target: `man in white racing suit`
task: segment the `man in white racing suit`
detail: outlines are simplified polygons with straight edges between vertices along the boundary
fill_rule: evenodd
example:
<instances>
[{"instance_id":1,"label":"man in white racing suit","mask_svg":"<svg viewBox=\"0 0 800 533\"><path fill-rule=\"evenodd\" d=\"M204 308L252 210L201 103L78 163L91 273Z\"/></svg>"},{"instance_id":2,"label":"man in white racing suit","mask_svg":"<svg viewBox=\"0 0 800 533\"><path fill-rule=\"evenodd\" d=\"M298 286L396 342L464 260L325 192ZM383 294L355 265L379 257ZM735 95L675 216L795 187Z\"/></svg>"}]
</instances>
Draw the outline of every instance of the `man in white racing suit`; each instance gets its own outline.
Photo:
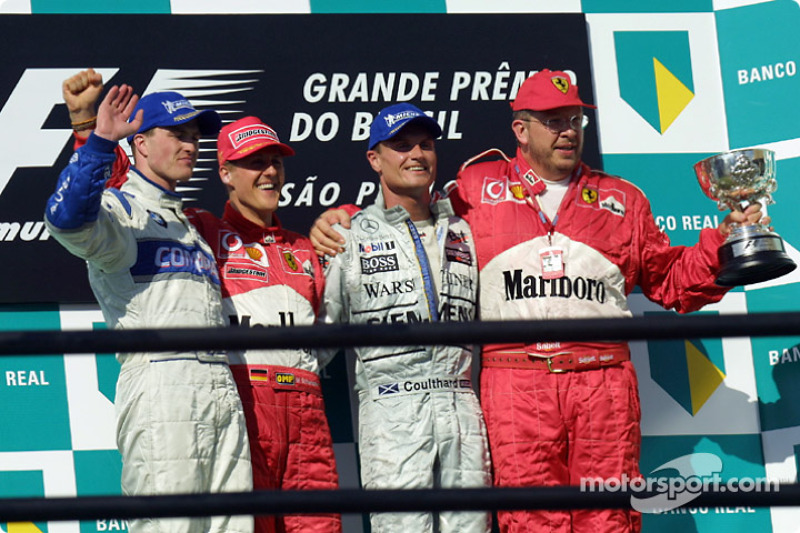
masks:
<instances>
[{"instance_id":1,"label":"man in white racing suit","mask_svg":"<svg viewBox=\"0 0 800 533\"><path fill-rule=\"evenodd\" d=\"M90 283L109 327L117 329L168 327L218 327L223 325L219 276L211 250L182 213L182 198L174 192L177 184L190 178L197 158L199 135L215 134L220 128L220 117L213 111L198 111L180 94L169 92L148 94L139 103L130 86L112 87L99 107L94 131L63 172L47 205L45 220L50 233L70 252L88 262ZM249 491L252 487L248 442L242 408L224 353L193 351L189 352L123 353L116 355L121 364L115 402L118 417L117 440L123 460L122 491L129 495ZM130 529L135 532L252 532L251 516L222 516L218 517L131 520ZM121 189L104 189L110 175L118 140L128 136L136 162Z\"/></svg>"},{"instance_id":2,"label":"man in white racing suit","mask_svg":"<svg viewBox=\"0 0 800 533\"><path fill-rule=\"evenodd\" d=\"M442 134L438 123L410 104L398 104L382 110L372 123L367 159L380 178L381 191L375 203L354 216L350 231L341 229L347 242L344 252L330 259L326 266L325 321L363 324L444 321L470 321L475 319L477 290L477 266L471 231L465 221L455 216L447 199L432 203L430 188L435 179L436 165L435 138ZM411 346L357 348L356 376L359 401L359 443L362 485L367 489L397 489L486 487L492 482L484 421L471 382L472 357L469 346ZM490 526L487 512L454 513L444 511L435 517L429 513L378 513L371 516L373 532L487 532Z\"/></svg>"}]
</instances>

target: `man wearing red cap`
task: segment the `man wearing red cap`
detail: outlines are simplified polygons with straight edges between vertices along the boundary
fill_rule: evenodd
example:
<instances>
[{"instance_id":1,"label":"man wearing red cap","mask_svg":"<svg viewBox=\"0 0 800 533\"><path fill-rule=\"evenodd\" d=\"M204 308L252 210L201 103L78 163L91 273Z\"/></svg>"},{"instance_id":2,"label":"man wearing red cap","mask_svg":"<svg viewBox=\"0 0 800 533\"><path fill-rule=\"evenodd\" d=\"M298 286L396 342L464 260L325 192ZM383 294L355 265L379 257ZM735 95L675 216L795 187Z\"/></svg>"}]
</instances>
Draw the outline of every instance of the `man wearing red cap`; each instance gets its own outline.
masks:
<instances>
[{"instance_id":1,"label":"man wearing red cap","mask_svg":"<svg viewBox=\"0 0 800 533\"><path fill-rule=\"evenodd\" d=\"M468 220L473 230L480 272L480 316L482 320L554 319L631 316L626 297L637 284L650 300L680 312L691 312L722 298L727 290L713 284L719 269L717 252L733 222L754 221L761 217L759 205L728 215L718 229L704 229L696 247L671 247L667 236L658 229L644 193L632 183L590 168L581 161L585 107L594 108L580 100L577 86L566 72L544 70L525 80L514 102L511 127L519 146L513 159L494 148L464 163L455 183L446 188L456 212ZM481 377L481 401L488 429L496 486L580 485L582 478L634 478L639 475L640 411L636 377L627 343L553 342L483 346ZM498 512L501 531L618 532L639 530L640 515L626 510ZM342 216L329 213L317 222L311 234L319 252L331 253L341 246L339 236L329 231L326 223ZM500 156L500 161L475 162L489 154Z\"/></svg>"},{"instance_id":2,"label":"man wearing red cap","mask_svg":"<svg viewBox=\"0 0 800 533\"><path fill-rule=\"evenodd\" d=\"M285 179L283 156L294 156L294 149L280 142L276 131L256 117L246 117L221 128L217 139L219 174L229 193L222 220L206 210L191 207L183 212L210 246L217 263L222 292L222 314L230 325L250 327L309 325L315 322L324 289L324 279L319 262L310 243L305 237L283 228L275 213ZM244 410L251 453L254 489L318 490L339 488L331 436L320 386L319 369L327 360L318 360L317 354L303 349L229 351L228 357ZM102 78L89 68L64 81L63 92L75 130L76 149L83 145L94 126L94 104L102 89ZM288 532L335 533L342 531L340 515L305 515L256 516L255 531L259 533ZM118 146L107 186L117 187L125 183L130 161Z\"/></svg>"},{"instance_id":3,"label":"man wearing red cap","mask_svg":"<svg viewBox=\"0 0 800 533\"><path fill-rule=\"evenodd\" d=\"M189 218L212 247L220 272L223 297L223 313L232 326L255 327L310 325L315 322L324 290L324 279L320 264L308 239L282 227L275 213L285 179L283 157L295 155L294 149L280 142L276 131L255 117L246 117L222 127L217 141L220 178L228 190L229 196L222 220L205 210L193 208L186 211ZM229 353L231 368L239 390L248 426L255 489L318 490L339 488L331 436L320 384L319 369L328 361L309 349L278 349ZM339 514L256 516L256 532L338 532L342 529Z\"/></svg>"},{"instance_id":4,"label":"man wearing red cap","mask_svg":"<svg viewBox=\"0 0 800 533\"><path fill-rule=\"evenodd\" d=\"M480 270L482 320L553 319L631 316L626 297L637 284L648 298L669 309L688 313L721 299L728 290L714 284L719 267L717 252L733 222L760 218L759 206L754 206L745 214L730 214L717 229L704 229L695 247L673 247L655 222L647 199L639 188L627 181L590 168L582 162L584 108L595 108L580 99L577 86L566 72L543 70L525 81L512 105L512 127L518 146L515 158L474 164L483 154L464 164L449 195L457 211L465 214L474 230ZM485 345L482 353L481 400L489 431L496 486L579 485L584 478L631 479L639 476L640 414L637 382L627 343L567 342ZM640 515L626 510L577 511L499 513L501 531L637 531L640 527Z\"/></svg>"}]
</instances>

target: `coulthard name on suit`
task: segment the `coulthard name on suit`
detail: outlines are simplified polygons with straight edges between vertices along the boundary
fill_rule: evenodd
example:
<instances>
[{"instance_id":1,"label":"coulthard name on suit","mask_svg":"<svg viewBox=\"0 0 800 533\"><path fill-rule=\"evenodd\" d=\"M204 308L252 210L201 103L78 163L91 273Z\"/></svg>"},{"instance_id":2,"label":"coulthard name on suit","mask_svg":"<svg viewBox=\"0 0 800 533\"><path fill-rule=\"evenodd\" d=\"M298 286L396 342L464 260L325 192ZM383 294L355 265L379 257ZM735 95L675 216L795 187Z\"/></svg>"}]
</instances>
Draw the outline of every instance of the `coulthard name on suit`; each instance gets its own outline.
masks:
<instances>
[{"instance_id":1,"label":"coulthard name on suit","mask_svg":"<svg viewBox=\"0 0 800 533\"><path fill-rule=\"evenodd\" d=\"M462 390L467 391L471 390L471 380L456 377L448 378L431 377L426 379L416 380L408 380L400 382L378 385L377 390L378 396L384 396L408 393L416 393L434 391L453 391Z\"/></svg>"}]
</instances>

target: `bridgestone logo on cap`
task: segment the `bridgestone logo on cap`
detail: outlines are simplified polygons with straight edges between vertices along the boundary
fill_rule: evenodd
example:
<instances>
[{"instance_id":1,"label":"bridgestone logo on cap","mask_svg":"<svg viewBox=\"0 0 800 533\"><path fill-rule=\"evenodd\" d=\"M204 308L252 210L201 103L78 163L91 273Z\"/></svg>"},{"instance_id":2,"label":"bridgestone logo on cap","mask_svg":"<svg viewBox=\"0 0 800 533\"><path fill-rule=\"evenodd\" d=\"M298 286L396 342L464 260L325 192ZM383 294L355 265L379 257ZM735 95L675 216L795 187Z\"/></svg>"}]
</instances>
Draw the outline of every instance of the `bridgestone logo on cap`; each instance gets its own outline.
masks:
<instances>
[{"instance_id":1,"label":"bridgestone logo on cap","mask_svg":"<svg viewBox=\"0 0 800 533\"><path fill-rule=\"evenodd\" d=\"M268 127L263 125L255 125L251 126L247 126L234 131L229 134L229 138L234 148L237 149L244 143L254 138L261 138L275 142L280 142L278 137L275 131Z\"/></svg>"}]
</instances>

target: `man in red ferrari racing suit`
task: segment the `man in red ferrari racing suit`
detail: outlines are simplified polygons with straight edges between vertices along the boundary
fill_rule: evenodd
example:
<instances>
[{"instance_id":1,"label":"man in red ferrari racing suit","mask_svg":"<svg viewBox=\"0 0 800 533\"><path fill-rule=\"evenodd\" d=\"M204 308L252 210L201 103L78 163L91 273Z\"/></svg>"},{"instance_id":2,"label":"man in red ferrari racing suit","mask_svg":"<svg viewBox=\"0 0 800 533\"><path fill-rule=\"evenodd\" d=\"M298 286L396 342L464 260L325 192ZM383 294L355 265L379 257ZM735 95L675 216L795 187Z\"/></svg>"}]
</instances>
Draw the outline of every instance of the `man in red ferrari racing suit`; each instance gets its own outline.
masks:
<instances>
[{"instance_id":1,"label":"man in red ferrari racing suit","mask_svg":"<svg viewBox=\"0 0 800 533\"><path fill-rule=\"evenodd\" d=\"M218 135L218 156L221 179L230 193L222 220L204 209L188 208L184 213L212 248L220 273L224 316L231 326L258 327L309 325L315 322L324 289L324 279L319 262L308 239L297 233L284 229L275 213L285 177L282 158L295 154L290 147L280 142L275 131L255 117L246 117L224 127ZM320 364L316 354L308 350L288 349L284 350L249 350L245 353L229 352L228 356L244 409L250 442L254 489L338 489L338 476L319 378ZM341 532L341 521L339 515L305 515L256 516L255 527L258 533L287 532ZM93 106L102 89L102 78L90 68L65 81L64 95L73 123L82 123L86 116L93 116ZM130 160L118 147L109 186L117 187L124 183ZM75 149L85 144L91 126L75 130Z\"/></svg>"},{"instance_id":2,"label":"man in red ferrari racing suit","mask_svg":"<svg viewBox=\"0 0 800 533\"><path fill-rule=\"evenodd\" d=\"M637 284L648 298L668 309L689 313L721 298L728 290L714 284L719 268L717 251L733 219L744 220L745 214L730 215L718 229L704 229L694 247L674 247L656 225L646 195L632 183L590 168L580 160L583 142L583 107L593 107L581 102L577 87L566 73L543 70L525 81L512 105L514 112L512 126L518 145L516 157L478 163L466 162L448 193L457 212L463 214L473 228L480 268L481 320L557 319L631 316L626 297ZM639 476L640 410L636 377L627 343L555 342L524 345L485 345L482 355L481 400L488 427L496 486L578 485L583 478L634 478ZM640 527L640 515L624 510L597 511L499 512L501 531L637 531ZM746 214L758 220L760 213L756 205Z\"/></svg>"},{"instance_id":3,"label":"man in red ferrari racing suit","mask_svg":"<svg viewBox=\"0 0 800 533\"><path fill-rule=\"evenodd\" d=\"M196 209L187 210L188 217L210 245L217 260L222 284L223 312L232 326L255 327L310 325L315 322L324 290L324 279L320 264L307 237L283 228L275 213L285 176L282 157L295 155L291 147L280 142L276 132L256 117L246 117L223 127L218 138L218 156L221 179L228 189L229 197L222 220L207 211ZM250 440L255 489L316 490L339 488L332 442L319 379L320 362L316 353L306 349L280 349L228 353L245 412ZM340 516L304 514L275 517L256 517L256 532L341 532Z\"/></svg>"}]
</instances>

